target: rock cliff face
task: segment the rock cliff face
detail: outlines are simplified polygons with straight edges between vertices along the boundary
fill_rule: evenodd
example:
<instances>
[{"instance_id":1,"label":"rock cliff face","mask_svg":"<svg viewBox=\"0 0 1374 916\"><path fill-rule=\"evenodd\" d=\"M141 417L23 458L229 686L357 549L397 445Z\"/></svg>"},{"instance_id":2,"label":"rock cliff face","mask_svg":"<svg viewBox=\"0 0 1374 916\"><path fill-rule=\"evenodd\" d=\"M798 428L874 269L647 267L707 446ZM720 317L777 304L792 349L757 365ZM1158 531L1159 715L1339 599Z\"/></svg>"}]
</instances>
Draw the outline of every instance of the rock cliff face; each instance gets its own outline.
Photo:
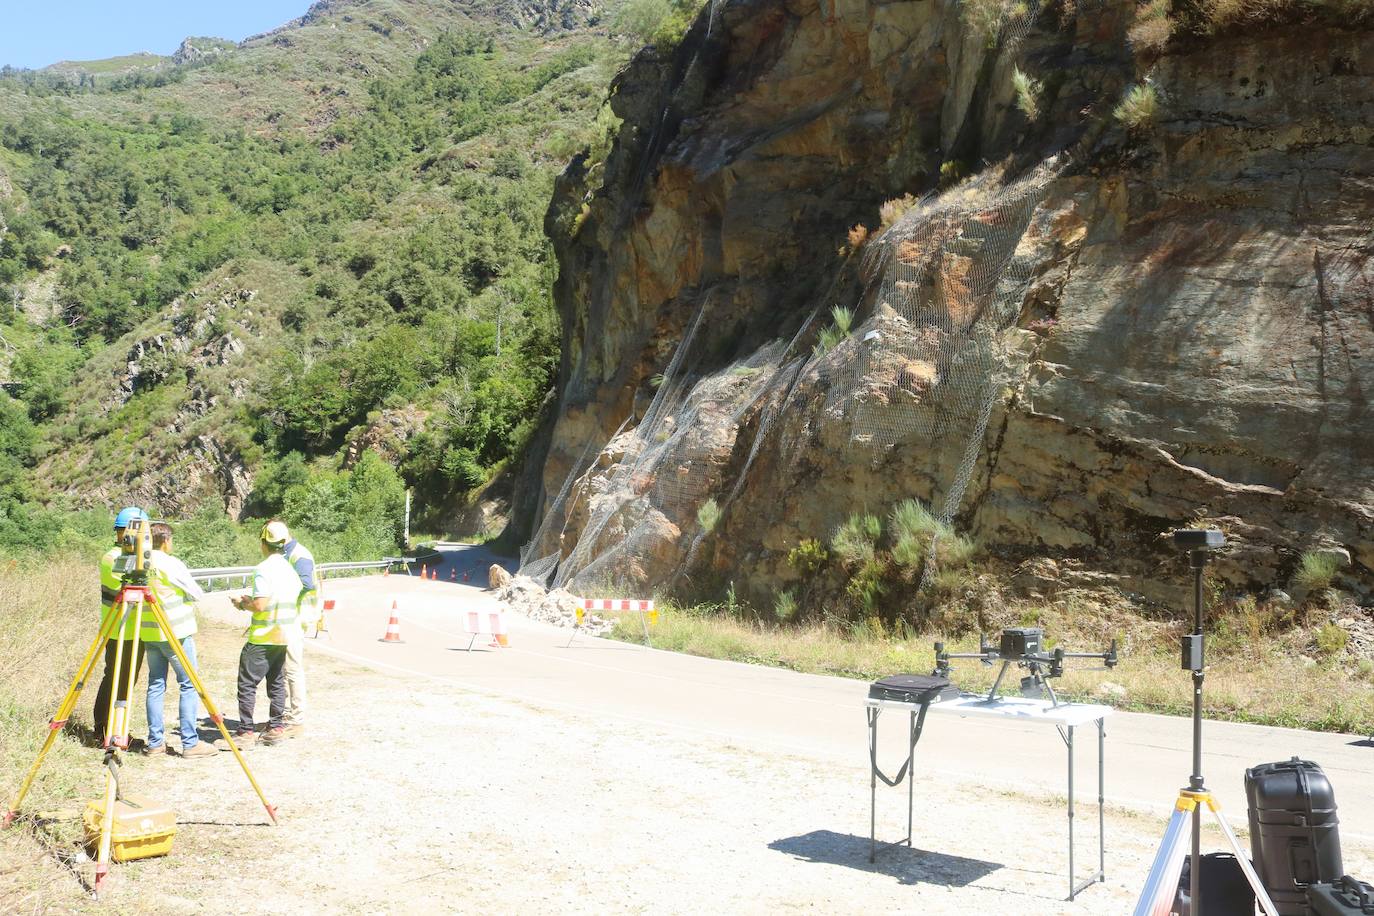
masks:
<instances>
[{"instance_id":1,"label":"rock cliff face","mask_svg":"<svg viewBox=\"0 0 1374 916\"><path fill-rule=\"evenodd\" d=\"M1176 37L1163 54L1144 59L1127 40L1137 6L1115 0L978 21L986 3L939 0L727 0L708 9L673 54L644 51L616 81L610 104L625 123L605 164L572 163L548 217L561 265L558 293L565 343L558 411L545 467L543 519L525 559L556 558L560 583L591 569L620 542L635 541L627 567L640 588L709 577L760 594L794 577L785 555L803 537L824 537L860 506L879 513L910 495L940 506L995 555L1069 557L1114 576L1123 587L1158 595L1162 560L1177 558L1161 534L1197 519L1225 526L1235 545L1218 568L1231 586L1255 589L1285 585L1305 550L1331 550L1342 560L1341 585L1374 599L1374 52L1374 34L1313 21L1228 35ZM852 226L879 227L885 202L945 190L856 253ZM1159 111L1131 130L1113 112L1131 85L1147 87ZM812 350L834 304L855 310L852 331ZM643 463L660 443L672 453Z\"/></svg>"}]
</instances>

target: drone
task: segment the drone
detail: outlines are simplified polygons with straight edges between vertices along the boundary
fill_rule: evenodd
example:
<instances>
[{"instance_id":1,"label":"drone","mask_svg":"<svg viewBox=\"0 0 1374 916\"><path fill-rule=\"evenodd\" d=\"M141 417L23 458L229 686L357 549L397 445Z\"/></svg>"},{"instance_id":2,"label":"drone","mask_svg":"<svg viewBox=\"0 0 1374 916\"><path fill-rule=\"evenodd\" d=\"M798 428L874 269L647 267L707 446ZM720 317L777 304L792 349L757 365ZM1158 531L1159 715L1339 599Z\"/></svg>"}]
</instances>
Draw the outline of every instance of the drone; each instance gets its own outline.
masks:
<instances>
[{"instance_id":1,"label":"drone","mask_svg":"<svg viewBox=\"0 0 1374 916\"><path fill-rule=\"evenodd\" d=\"M985 701L991 703L997 700L998 692L1007 673L1013 664L1029 673L1020 680L1021 696L1034 699L1050 698L1052 708L1061 704L1049 680L1063 676L1065 659L1100 659L1104 666L1085 670L1111 670L1118 662L1117 642L1114 638L1105 651L1097 653L1071 653L1060 647L1048 652L1043 651L1044 635L1042 628L1018 627L1003 629L997 645L991 645L981 633L978 653L948 653L943 642L934 643L936 664L933 675L949 678L951 659L978 659L986 668L1001 660L1001 667Z\"/></svg>"}]
</instances>

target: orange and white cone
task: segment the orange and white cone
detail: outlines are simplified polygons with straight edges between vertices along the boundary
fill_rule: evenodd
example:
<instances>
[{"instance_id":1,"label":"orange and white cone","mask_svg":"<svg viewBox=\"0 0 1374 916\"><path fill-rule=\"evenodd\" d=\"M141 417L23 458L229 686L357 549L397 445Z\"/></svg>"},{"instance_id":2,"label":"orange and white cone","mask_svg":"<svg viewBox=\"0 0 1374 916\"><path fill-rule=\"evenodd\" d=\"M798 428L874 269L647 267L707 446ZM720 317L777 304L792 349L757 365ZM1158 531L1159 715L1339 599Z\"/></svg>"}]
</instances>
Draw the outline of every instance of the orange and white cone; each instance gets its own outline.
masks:
<instances>
[{"instance_id":1,"label":"orange and white cone","mask_svg":"<svg viewBox=\"0 0 1374 916\"><path fill-rule=\"evenodd\" d=\"M383 572L384 577L389 576L390 571L390 567L386 566L385 568L384 566L384 574Z\"/></svg>"},{"instance_id":2,"label":"orange and white cone","mask_svg":"<svg viewBox=\"0 0 1374 916\"><path fill-rule=\"evenodd\" d=\"M397 603L394 599L390 617L384 637L379 640L380 642L398 644L405 642L401 639L398 616Z\"/></svg>"},{"instance_id":3,"label":"orange and white cone","mask_svg":"<svg viewBox=\"0 0 1374 916\"><path fill-rule=\"evenodd\" d=\"M508 639L506 624L506 618L504 613L495 613L493 617L496 644L503 648L509 648L510 646Z\"/></svg>"}]
</instances>

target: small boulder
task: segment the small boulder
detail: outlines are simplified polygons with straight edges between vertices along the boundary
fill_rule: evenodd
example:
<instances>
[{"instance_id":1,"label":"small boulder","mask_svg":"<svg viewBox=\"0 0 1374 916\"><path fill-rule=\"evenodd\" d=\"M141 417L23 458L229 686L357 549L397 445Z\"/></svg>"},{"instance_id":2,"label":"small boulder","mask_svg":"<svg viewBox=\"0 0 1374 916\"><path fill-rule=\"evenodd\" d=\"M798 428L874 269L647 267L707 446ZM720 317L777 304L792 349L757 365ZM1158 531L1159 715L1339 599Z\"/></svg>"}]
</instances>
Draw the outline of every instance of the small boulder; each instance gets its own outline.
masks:
<instances>
[{"instance_id":1,"label":"small boulder","mask_svg":"<svg viewBox=\"0 0 1374 916\"><path fill-rule=\"evenodd\" d=\"M489 587L495 589L503 588L511 584L513 577L508 571L498 564L492 564L489 569L488 577L489 579Z\"/></svg>"}]
</instances>

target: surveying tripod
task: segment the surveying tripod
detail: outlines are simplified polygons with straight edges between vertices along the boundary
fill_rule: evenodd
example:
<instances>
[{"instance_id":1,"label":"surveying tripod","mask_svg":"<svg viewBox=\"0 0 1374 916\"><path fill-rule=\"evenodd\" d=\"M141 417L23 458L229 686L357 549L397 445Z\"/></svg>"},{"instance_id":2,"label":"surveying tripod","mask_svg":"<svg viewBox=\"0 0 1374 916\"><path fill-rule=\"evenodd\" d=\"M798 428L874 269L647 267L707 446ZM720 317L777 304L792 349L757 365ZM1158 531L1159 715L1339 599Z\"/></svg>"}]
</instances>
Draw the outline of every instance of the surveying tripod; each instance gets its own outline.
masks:
<instances>
[{"instance_id":1,"label":"surveying tripod","mask_svg":"<svg viewBox=\"0 0 1374 916\"><path fill-rule=\"evenodd\" d=\"M217 710L197 672L175 635L162 605L148 582L149 570L146 564L149 543L147 521L135 520L126 531L120 559L124 565L123 584L97 636L91 644L55 715L49 720L47 736L14 801L3 817L3 827L9 827L20 813L20 807L42 763L71 714L104 646L128 620L133 620L133 638L119 641L109 673L112 679L106 732L102 737L106 778L102 824L97 853L94 889L98 895L109 872L115 803L121 796L119 781L122 752L128 751L130 720L129 698L120 699L120 685L126 666L136 666L143 614L151 613L218 729L265 808L273 825L277 824L276 809L268 801L224 723L223 715ZM135 673L129 670L127 677L131 694Z\"/></svg>"},{"instance_id":2,"label":"surveying tripod","mask_svg":"<svg viewBox=\"0 0 1374 916\"><path fill-rule=\"evenodd\" d=\"M1190 857L1190 913L1194 916L1206 916L1201 902L1201 833L1203 810L1210 811L1233 853L1265 916L1278 916L1277 909L1222 813L1214 796L1207 790L1202 772L1203 689L1205 678L1204 647L1204 571L1209 559L1209 552L1225 544L1223 532L1212 529L1178 529L1171 534L1174 544L1188 551L1190 568L1193 573L1194 623L1193 632L1181 638L1182 669L1191 672L1193 688L1192 743L1192 770L1187 787L1180 790L1168 825L1132 916L1167 916L1172 910L1179 887L1183 860ZM1191 824L1191 850L1186 845Z\"/></svg>"}]
</instances>

